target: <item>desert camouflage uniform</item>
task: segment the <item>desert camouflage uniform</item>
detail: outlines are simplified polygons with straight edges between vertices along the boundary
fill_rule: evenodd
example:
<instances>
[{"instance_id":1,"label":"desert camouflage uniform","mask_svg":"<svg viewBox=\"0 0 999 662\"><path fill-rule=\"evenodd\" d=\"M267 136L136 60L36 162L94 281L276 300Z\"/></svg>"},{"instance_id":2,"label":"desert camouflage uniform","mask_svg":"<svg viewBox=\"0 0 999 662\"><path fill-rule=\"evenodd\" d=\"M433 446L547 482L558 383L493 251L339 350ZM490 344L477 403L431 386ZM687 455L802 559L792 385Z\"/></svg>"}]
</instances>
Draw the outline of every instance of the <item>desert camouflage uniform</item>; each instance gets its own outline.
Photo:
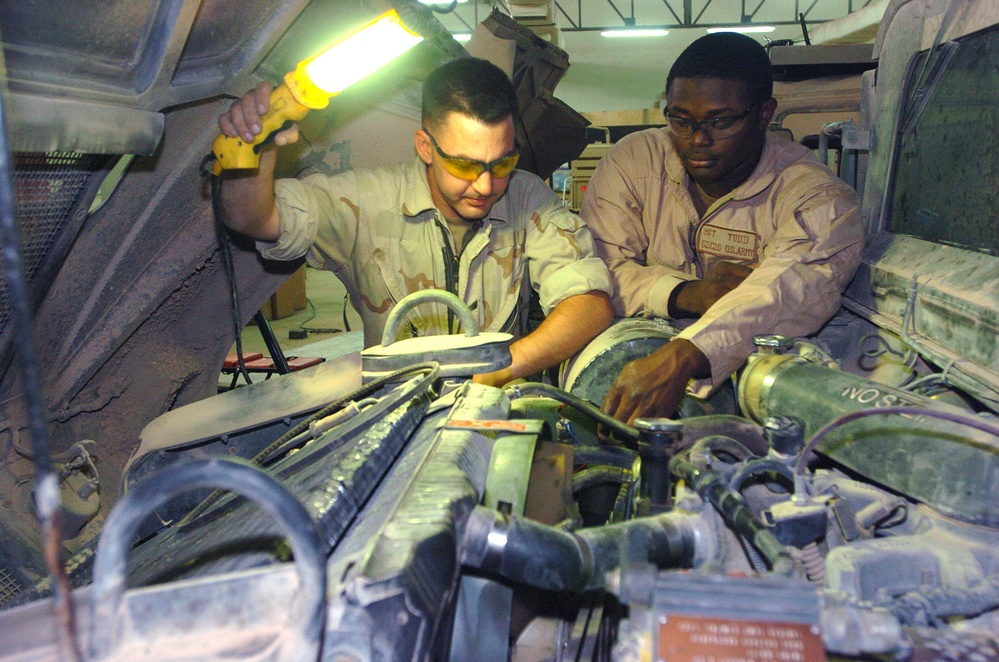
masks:
<instances>
[{"instance_id":1,"label":"desert camouflage uniform","mask_svg":"<svg viewBox=\"0 0 999 662\"><path fill-rule=\"evenodd\" d=\"M275 192L281 220L281 237L275 243L257 242L262 255L270 259L289 260L305 255L310 265L332 271L343 281L364 324L365 347L380 344L384 325L393 305L414 291L430 288L449 290L469 304L483 331L523 334L527 301L524 277L529 274L530 285L538 292L545 315L564 299L591 291L611 292L609 272L597 255L588 229L577 216L561 206L558 196L537 177L527 172L514 171L506 194L494 205L489 215L466 234L465 247L456 261L453 240L433 202L427 181L426 166L420 160L386 169L353 171L334 176L312 175L301 180L285 179L276 181ZM458 323L442 304L427 304L414 309L400 329L400 337L455 333Z\"/></svg>"},{"instance_id":2,"label":"desert camouflage uniform","mask_svg":"<svg viewBox=\"0 0 999 662\"><path fill-rule=\"evenodd\" d=\"M665 129L651 129L632 134L619 141L602 159L588 185L580 213L592 229L599 251L611 270L617 294L612 299L616 315L666 317L670 295L681 282L701 278L716 261L727 261L760 266L737 288L719 300L702 317L685 328L677 337L691 340L711 362L712 379L693 383L691 390L702 397L737 370L753 350L752 337L757 334L776 333L794 336L812 334L838 310L842 292L860 262L864 240L857 194L815 159L807 148L768 133L760 161L748 180L713 204L701 219L687 190L688 176Z\"/></svg>"}]
</instances>

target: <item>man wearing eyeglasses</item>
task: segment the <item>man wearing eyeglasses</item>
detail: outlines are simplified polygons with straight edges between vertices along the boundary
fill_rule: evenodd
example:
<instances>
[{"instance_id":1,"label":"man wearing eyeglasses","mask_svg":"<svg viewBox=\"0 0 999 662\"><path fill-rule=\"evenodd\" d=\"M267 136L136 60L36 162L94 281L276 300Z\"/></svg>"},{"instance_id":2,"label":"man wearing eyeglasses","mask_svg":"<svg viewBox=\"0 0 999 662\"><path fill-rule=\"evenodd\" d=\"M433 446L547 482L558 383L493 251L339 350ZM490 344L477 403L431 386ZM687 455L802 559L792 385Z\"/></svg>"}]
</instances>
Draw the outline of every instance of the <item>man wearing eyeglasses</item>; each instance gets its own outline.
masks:
<instances>
[{"instance_id":1,"label":"man wearing eyeglasses","mask_svg":"<svg viewBox=\"0 0 999 662\"><path fill-rule=\"evenodd\" d=\"M515 170L518 158L513 119L517 109L515 91L506 73L483 59L463 58L446 64L428 75L423 88L422 128L415 133L416 160L391 168L274 181L275 148L264 150L257 174L230 176L223 187L223 218L229 227L255 239L264 258L286 260L304 256L311 265L333 271L344 283L364 323L365 346L378 345L393 304L414 291L435 287L453 292L470 306L483 331L511 333L518 338L511 346L512 366L474 379L494 386L537 373L570 357L612 322L610 277L587 228L536 175ZM218 121L224 133L250 140L260 132L260 115L267 110L271 87L263 83L236 102ZM457 318L442 305L428 304L410 311L401 336L460 333ZM528 291L536 289L547 318L536 330L526 335ZM298 140L296 127L275 135L273 143L279 147Z\"/></svg>"},{"instance_id":2,"label":"man wearing eyeglasses","mask_svg":"<svg viewBox=\"0 0 999 662\"><path fill-rule=\"evenodd\" d=\"M666 128L645 130L623 138L604 156L588 185L580 213L593 230L599 252L611 270L616 290L613 302L617 316L671 317L689 325L659 351L626 365L606 396L603 408L620 420L673 415L687 389L702 398L739 368L753 350L753 335L770 333L798 336L815 333L838 309L844 289L860 261L863 239L857 194L814 158L808 149L766 131L776 109L769 58L762 46L743 34L719 33L700 38L685 50L671 67L666 86Z\"/></svg>"}]
</instances>

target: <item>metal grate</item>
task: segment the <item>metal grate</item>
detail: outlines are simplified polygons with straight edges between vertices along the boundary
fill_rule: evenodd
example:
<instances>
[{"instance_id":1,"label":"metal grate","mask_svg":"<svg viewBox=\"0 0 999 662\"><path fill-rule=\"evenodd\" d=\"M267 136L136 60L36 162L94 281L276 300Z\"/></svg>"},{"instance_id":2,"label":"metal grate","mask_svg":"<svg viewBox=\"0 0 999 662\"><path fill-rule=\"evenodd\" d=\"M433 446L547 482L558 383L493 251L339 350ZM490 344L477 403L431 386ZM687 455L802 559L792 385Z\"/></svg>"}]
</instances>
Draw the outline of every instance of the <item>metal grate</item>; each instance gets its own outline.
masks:
<instances>
[{"instance_id":1,"label":"metal grate","mask_svg":"<svg viewBox=\"0 0 999 662\"><path fill-rule=\"evenodd\" d=\"M68 224L75 209L77 214L86 214L86 208L79 205L80 197L94 172L103 165L105 157L98 155L53 152L55 153L17 153L13 155L14 169L12 175L21 246L22 261L26 285L31 292L37 291L36 277L43 268L55 244ZM7 290L6 277L0 280L0 336L6 334L11 311Z\"/></svg>"},{"instance_id":2,"label":"metal grate","mask_svg":"<svg viewBox=\"0 0 999 662\"><path fill-rule=\"evenodd\" d=\"M21 585L4 570L0 567L0 607L9 604L22 590Z\"/></svg>"}]
</instances>

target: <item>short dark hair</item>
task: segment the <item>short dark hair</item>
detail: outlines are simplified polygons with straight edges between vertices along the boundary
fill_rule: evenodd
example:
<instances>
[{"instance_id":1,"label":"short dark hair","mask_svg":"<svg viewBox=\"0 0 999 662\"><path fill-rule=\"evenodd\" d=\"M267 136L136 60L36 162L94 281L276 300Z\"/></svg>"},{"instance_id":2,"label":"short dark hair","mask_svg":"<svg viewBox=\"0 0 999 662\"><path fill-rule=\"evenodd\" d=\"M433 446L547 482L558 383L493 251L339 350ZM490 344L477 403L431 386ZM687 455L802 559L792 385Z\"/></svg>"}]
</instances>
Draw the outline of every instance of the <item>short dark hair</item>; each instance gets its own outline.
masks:
<instances>
[{"instance_id":1,"label":"short dark hair","mask_svg":"<svg viewBox=\"0 0 999 662\"><path fill-rule=\"evenodd\" d=\"M668 75L666 86L667 94L675 78L711 78L744 81L753 100L758 101L769 99L773 94L773 74L771 62L764 47L750 37L740 33L723 32L710 34L696 40L685 49L674 63Z\"/></svg>"},{"instance_id":2,"label":"short dark hair","mask_svg":"<svg viewBox=\"0 0 999 662\"><path fill-rule=\"evenodd\" d=\"M517 99L512 82L503 70L486 60L472 57L463 57L444 64L429 74L423 84L422 117L424 124L439 125L448 112L456 112L473 118L491 126L517 114Z\"/></svg>"}]
</instances>

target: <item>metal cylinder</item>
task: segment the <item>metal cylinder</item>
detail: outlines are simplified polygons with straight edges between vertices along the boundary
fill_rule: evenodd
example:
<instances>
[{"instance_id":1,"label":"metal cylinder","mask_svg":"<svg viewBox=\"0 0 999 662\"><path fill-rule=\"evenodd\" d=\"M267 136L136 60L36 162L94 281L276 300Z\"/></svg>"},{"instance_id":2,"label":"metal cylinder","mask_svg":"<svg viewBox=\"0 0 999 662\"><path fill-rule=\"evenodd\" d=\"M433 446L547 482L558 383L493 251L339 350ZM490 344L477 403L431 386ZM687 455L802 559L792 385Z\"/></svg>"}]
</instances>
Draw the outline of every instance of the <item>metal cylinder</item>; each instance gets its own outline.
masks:
<instances>
[{"instance_id":1,"label":"metal cylinder","mask_svg":"<svg viewBox=\"0 0 999 662\"><path fill-rule=\"evenodd\" d=\"M672 339L679 331L666 320L655 320L640 318L626 318L617 321L594 339L572 360L566 364L560 372L558 385L565 390L597 404L602 403L614 381L626 364L634 360L645 357L659 349ZM706 401L686 395L679 406L678 417L685 418L717 414L735 414L735 400L733 392L727 384L716 390Z\"/></svg>"},{"instance_id":2,"label":"metal cylinder","mask_svg":"<svg viewBox=\"0 0 999 662\"><path fill-rule=\"evenodd\" d=\"M772 450L782 456L790 456L797 455L802 449L804 445L804 436L801 426L788 416L773 416L767 418L763 424L764 434Z\"/></svg>"},{"instance_id":3,"label":"metal cylinder","mask_svg":"<svg viewBox=\"0 0 999 662\"><path fill-rule=\"evenodd\" d=\"M669 463L675 450L682 440L683 422L666 418L640 418L635 420L635 427L642 433L638 445L638 450L641 460L641 485L639 508L639 515L656 515L669 509L671 501L671 483L669 469Z\"/></svg>"},{"instance_id":4,"label":"metal cylinder","mask_svg":"<svg viewBox=\"0 0 999 662\"><path fill-rule=\"evenodd\" d=\"M832 431L818 446L818 451L872 480L928 504L943 514L974 524L999 526L999 502L993 496L999 492L999 439L988 433L955 422L970 415L961 409L909 392L867 380L855 375L809 362L797 356L770 354L751 359L740 380L739 400L745 414L759 423L776 416L789 416L802 425L807 440L825 425L855 411L902 406L942 412L955 420L940 420L930 416L871 416L850 422Z\"/></svg>"}]
</instances>

